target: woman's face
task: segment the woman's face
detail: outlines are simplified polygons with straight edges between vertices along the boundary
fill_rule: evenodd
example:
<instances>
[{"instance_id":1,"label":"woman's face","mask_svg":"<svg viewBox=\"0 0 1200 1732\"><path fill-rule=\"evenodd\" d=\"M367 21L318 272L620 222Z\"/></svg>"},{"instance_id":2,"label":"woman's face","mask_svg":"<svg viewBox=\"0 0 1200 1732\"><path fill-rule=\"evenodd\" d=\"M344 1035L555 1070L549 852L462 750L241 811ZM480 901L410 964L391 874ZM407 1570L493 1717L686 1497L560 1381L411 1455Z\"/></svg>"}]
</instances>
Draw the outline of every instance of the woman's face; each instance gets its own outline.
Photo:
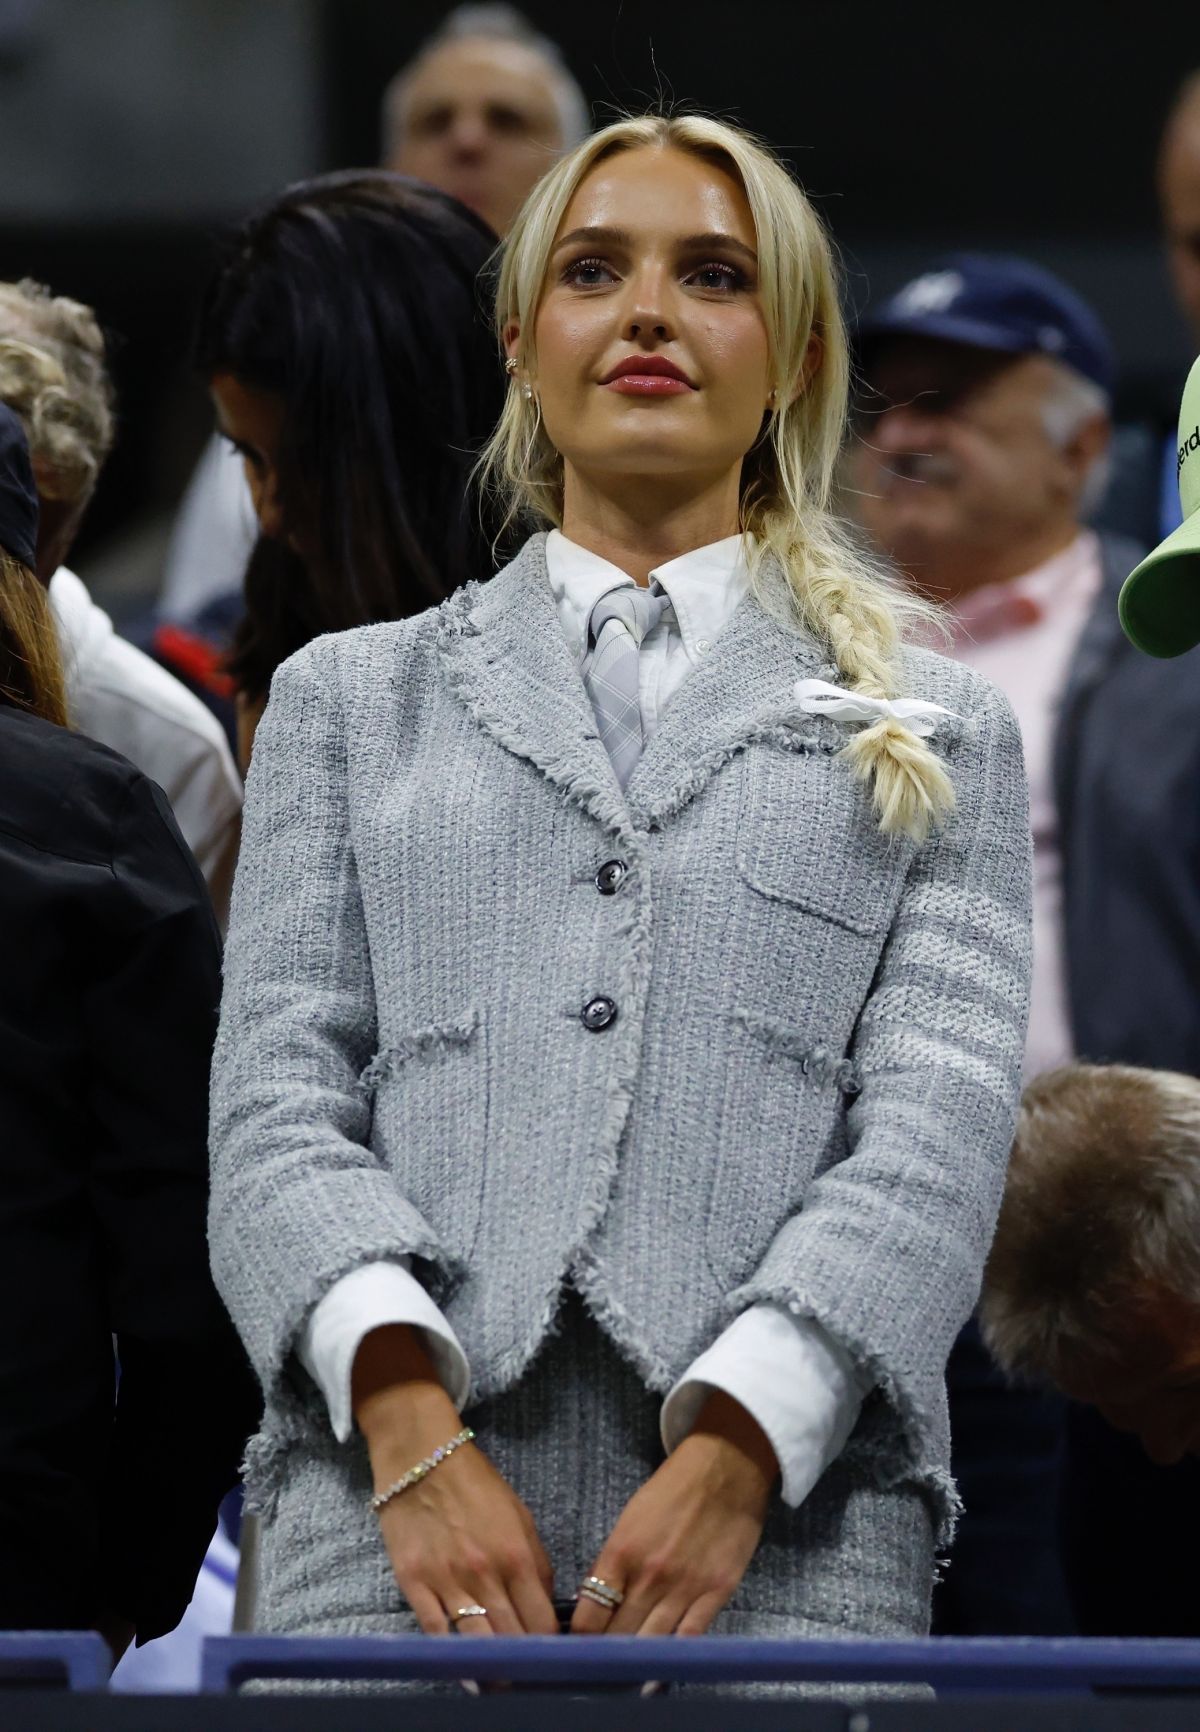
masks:
<instances>
[{"instance_id":1,"label":"woman's face","mask_svg":"<svg viewBox=\"0 0 1200 1732\"><path fill-rule=\"evenodd\" d=\"M262 535L274 539L287 540L279 487L278 461L285 406L280 393L246 385L229 372L215 374L208 383L220 431L242 457L245 474Z\"/></svg>"},{"instance_id":2,"label":"woman's face","mask_svg":"<svg viewBox=\"0 0 1200 1732\"><path fill-rule=\"evenodd\" d=\"M756 232L748 202L737 180L723 168L682 151L652 147L618 153L598 164L578 186L559 227L535 324L536 376L531 381L548 435L565 460L568 493L573 477L660 476L705 486L736 470L759 435L769 403L769 345L758 285ZM507 332L509 354L518 352L519 327Z\"/></svg>"}]
</instances>

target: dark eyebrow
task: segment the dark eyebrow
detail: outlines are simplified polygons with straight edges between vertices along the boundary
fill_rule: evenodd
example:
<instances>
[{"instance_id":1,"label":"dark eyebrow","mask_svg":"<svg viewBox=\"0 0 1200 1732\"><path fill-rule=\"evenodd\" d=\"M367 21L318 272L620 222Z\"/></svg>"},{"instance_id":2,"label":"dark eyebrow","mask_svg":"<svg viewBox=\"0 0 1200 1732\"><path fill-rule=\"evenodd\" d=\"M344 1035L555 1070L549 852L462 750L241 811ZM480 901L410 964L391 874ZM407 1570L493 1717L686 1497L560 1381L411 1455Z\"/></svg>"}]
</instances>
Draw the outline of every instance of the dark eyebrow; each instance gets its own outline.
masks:
<instances>
[{"instance_id":1,"label":"dark eyebrow","mask_svg":"<svg viewBox=\"0 0 1200 1732\"><path fill-rule=\"evenodd\" d=\"M691 253L713 248L723 248L740 254L757 268L758 260L756 252L730 234L720 231L715 231L683 237L679 243L680 250ZM567 246L582 243L629 247L632 239L627 232L608 227L582 227L571 231L555 243L555 252Z\"/></svg>"}]
</instances>

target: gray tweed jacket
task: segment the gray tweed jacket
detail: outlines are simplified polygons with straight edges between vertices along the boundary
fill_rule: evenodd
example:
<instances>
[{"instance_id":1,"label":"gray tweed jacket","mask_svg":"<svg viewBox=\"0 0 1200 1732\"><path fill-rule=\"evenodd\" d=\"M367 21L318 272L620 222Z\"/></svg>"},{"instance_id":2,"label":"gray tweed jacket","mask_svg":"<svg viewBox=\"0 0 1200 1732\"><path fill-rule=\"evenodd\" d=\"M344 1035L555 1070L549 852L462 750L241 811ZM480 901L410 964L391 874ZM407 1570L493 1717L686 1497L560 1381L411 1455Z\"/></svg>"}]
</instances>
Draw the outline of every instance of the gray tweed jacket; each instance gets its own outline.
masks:
<instances>
[{"instance_id":1,"label":"gray tweed jacket","mask_svg":"<svg viewBox=\"0 0 1200 1732\"><path fill-rule=\"evenodd\" d=\"M902 689L955 711L937 735L958 790L956 817L924 846L881 838L867 795L839 756L845 726L798 712L791 695L797 677L837 678L822 649L752 595L675 697L622 795L554 612L540 535L501 574L416 619L318 639L280 668L256 742L226 961L226 987L213 1082L211 1242L215 1276L265 1386L268 1413L250 1462L252 1496L267 1505L289 1448L328 1442L328 1416L293 1351L306 1315L335 1280L367 1260L410 1254L464 1344L481 1397L514 1385L552 1326L566 1278L651 1389L663 1391L741 1308L765 1298L821 1320L876 1386L850 1447L876 1482L919 1481L951 1515L943 1374L950 1343L973 1305L998 1205L1019 1087L1029 968L1029 839L1021 741L1005 699L974 673L926 651L908 652ZM615 894L599 892L597 868L616 859L628 869ZM581 1011L607 998L617 1015L590 1028Z\"/></svg>"}]
</instances>

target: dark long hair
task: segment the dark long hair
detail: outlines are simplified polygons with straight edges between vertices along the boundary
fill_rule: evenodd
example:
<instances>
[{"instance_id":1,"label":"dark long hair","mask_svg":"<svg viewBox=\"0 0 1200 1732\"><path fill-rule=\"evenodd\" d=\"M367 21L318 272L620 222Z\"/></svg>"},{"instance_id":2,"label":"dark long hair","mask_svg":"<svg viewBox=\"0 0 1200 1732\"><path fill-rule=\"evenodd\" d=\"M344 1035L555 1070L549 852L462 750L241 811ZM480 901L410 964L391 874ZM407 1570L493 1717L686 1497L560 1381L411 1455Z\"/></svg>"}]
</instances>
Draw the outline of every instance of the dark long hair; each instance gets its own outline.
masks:
<instances>
[{"instance_id":1,"label":"dark long hair","mask_svg":"<svg viewBox=\"0 0 1200 1732\"><path fill-rule=\"evenodd\" d=\"M249 217L231 237L203 297L196 347L197 364L207 378L226 371L246 385L279 393L285 405L278 464L280 502L290 543L303 548L302 560L280 545L260 548L253 564L248 623L239 636L232 669L240 684L262 691L278 661L315 633L408 616L438 602L468 579L490 575L495 525L470 480L475 459L500 414L506 384L487 312L486 272L497 238L464 205L422 183L382 171L355 171L299 182ZM272 598L274 585L296 583L303 576L305 593Z\"/></svg>"}]
</instances>

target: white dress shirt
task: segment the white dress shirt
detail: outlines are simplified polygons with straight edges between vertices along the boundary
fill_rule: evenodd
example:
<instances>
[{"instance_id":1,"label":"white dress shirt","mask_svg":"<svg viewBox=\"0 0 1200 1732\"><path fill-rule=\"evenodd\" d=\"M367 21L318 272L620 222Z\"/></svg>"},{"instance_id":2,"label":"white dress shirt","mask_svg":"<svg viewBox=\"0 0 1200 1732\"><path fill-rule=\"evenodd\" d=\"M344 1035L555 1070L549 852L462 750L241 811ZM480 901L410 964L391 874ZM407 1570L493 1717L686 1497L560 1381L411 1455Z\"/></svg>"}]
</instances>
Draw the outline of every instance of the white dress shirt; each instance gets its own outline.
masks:
<instances>
[{"instance_id":1,"label":"white dress shirt","mask_svg":"<svg viewBox=\"0 0 1200 1732\"><path fill-rule=\"evenodd\" d=\"M814 1319L793 1315L783 1306L762 1303L742 1313L690 1367L665 1398L660 1420L664 1448L671 1451L692 1428L710 1391L722 1391L739 1401L762 1427L780 1463L782 1496L792 1506L800 1504L847 1442L867 1389L842 1346ZM441 1381L457 1407L465 1404L471 1379L466 1357L447 1321L402 1260L367 1264L336 1283L312 1312L298 1344L299 1357L324 1394L335 1434L344 1442L352 1426L350 1379L357 1348L369 1330L393 1323L417 1327ZM704 660L750 586L741 536L734 536L668 561L651 573L670 598L673 607L643 640L639 658L639 692L646 738L651 737L669 700L690 671ZM587 624L594 603L610 588L635 581L617 567L553 531L546 546L548 574L565 639L580 666L587 651Z\"/></svg>"},{"instance_id":2,"label":"white dress shirt","mask_svg":"<svg viewBox=\"0 0 1200 1732\"><path fill-rule=\"evenodd\" d=\"M120 753L160 786L168 798L180 830L205 877L222 931L226 928L240 833L242 785L222 727L210 710L176 678L115 631L110 617L92 600L83 582L64 566L51 579L49 594L63 657L70 717L78 730Z\"/></svg>"},{"instance_id":3,"label":"white dress shirt","mask_svg":"<svg viewBox=\"0 0 1200 1732\"><path fill-rule=\"evenodd\" d=\"M167 552L158 609L165 620L191 622L214 600L241 593L243 577L259 531L241 454L217 434L212 435L196 467L180 505Z\"/></svg>"}]
</instances>

